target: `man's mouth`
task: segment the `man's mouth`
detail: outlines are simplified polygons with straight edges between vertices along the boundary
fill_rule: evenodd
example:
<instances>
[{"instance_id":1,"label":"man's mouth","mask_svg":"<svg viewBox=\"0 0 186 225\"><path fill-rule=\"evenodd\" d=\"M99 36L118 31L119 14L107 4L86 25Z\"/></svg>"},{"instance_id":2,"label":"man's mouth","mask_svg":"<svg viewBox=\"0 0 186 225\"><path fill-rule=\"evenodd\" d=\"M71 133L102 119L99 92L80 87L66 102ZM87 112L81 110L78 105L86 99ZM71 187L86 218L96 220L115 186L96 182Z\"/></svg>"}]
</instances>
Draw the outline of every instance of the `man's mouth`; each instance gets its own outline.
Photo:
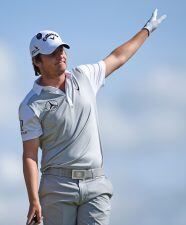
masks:
<instances>
[{"instance_id":1,"label":"man's mouth","mask_svg":"<svg viewBox=\"0 0 186 225\"><path fill-rule=\"evenodd\" d=\"M61 60L56 63L57 64L62 64L62 63L66 64L66 60Z\"/></svg>"}]
</instances>

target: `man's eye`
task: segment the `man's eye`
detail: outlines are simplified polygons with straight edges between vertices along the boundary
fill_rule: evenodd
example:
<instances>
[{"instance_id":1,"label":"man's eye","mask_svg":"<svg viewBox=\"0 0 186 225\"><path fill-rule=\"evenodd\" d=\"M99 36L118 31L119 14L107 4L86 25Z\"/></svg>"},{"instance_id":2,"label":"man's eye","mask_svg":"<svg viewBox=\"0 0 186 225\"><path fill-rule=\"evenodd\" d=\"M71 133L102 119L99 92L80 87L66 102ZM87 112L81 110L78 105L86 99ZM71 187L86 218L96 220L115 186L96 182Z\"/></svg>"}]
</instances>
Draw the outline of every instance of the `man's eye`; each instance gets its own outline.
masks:
<instances>
[{"instance_id":1,"label":"man's eye","mask_svg":"<svg viewBox=\"0 0 186 225\"><path fill-rule=\"evenodd\" d=\"M54 52L50 54L51 58L53 56L55 56L56 52L55 50Z\"/></svg>"},{"instance_id":2,"label":"man's eye","mask_svg":"<svg viewBox=\"0 0 186 225\"><path fill-rule=\"evenodd\" d=\"M54 52L50 54L51 57L55 56L58 52L63 53L64 50L62 45L61 47L57 48Z\"/></svg>"}]
</instances>

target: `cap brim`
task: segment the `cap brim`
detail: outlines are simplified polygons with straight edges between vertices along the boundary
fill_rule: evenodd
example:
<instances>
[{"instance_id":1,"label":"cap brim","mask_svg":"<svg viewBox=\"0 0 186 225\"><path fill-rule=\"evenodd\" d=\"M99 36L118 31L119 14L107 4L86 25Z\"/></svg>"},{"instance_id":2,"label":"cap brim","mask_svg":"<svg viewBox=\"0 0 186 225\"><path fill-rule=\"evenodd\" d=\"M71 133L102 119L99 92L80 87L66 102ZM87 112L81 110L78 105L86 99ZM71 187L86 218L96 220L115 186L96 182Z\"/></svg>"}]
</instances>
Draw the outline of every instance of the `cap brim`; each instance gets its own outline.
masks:
<instances>
[{"instance_id":1,"label":"cap brim","mask_svg":"<svg viewBox=\"0 0 186 225\"><path fill-rule=\"evenodd\" d=\"M66 44L62 44L62 46L66 47L64 48L70 49L70 46L69 45L65 43Z\"/></svg>"}]
</instances>

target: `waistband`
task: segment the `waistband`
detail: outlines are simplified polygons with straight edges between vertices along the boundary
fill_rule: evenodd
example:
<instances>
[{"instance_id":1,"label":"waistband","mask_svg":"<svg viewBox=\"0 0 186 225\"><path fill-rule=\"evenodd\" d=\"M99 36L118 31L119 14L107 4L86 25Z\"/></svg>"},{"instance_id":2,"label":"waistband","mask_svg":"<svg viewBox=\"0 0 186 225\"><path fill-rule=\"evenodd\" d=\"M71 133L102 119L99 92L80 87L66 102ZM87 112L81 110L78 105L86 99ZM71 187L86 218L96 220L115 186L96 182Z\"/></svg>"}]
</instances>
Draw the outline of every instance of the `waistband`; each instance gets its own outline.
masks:
<instances>
[{"instance_id":1,"label":"waistband","mask_svg":"<svg viewBox=\"0 0 186 225\"><path fill-rule=\"evenodd\" d=\"M55 168L51 167L46 170L42 172L42 174L55 175L63 177L67 177L73 179L84 180L89 179L93 179L104 175L104 171L103 168L87 169L77 169L59 168Z\"/></svg>"}]
</instances>

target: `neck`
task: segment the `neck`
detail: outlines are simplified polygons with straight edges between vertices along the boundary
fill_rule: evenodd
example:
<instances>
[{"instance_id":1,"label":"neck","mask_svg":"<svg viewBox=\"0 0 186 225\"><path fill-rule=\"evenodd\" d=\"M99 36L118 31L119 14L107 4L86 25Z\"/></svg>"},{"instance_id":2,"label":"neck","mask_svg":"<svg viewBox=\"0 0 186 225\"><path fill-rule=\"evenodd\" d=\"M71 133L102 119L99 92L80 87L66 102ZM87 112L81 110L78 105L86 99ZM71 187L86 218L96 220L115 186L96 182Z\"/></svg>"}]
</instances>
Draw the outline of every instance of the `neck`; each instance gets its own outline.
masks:
<instances>
[{"instance_id":1,"label":"neck","mask_svg":"<svg viewBox=\"0 0 186 225\"><path fill-rule=\"evenodd\" d=\"M38 83L43 86L50 86L62 89L63 91L65 88L65 82L66 76L64 72L63 74L57 77L53 77L41 76L41 78L40 78Z\"/></svg>"}]
</instances>

